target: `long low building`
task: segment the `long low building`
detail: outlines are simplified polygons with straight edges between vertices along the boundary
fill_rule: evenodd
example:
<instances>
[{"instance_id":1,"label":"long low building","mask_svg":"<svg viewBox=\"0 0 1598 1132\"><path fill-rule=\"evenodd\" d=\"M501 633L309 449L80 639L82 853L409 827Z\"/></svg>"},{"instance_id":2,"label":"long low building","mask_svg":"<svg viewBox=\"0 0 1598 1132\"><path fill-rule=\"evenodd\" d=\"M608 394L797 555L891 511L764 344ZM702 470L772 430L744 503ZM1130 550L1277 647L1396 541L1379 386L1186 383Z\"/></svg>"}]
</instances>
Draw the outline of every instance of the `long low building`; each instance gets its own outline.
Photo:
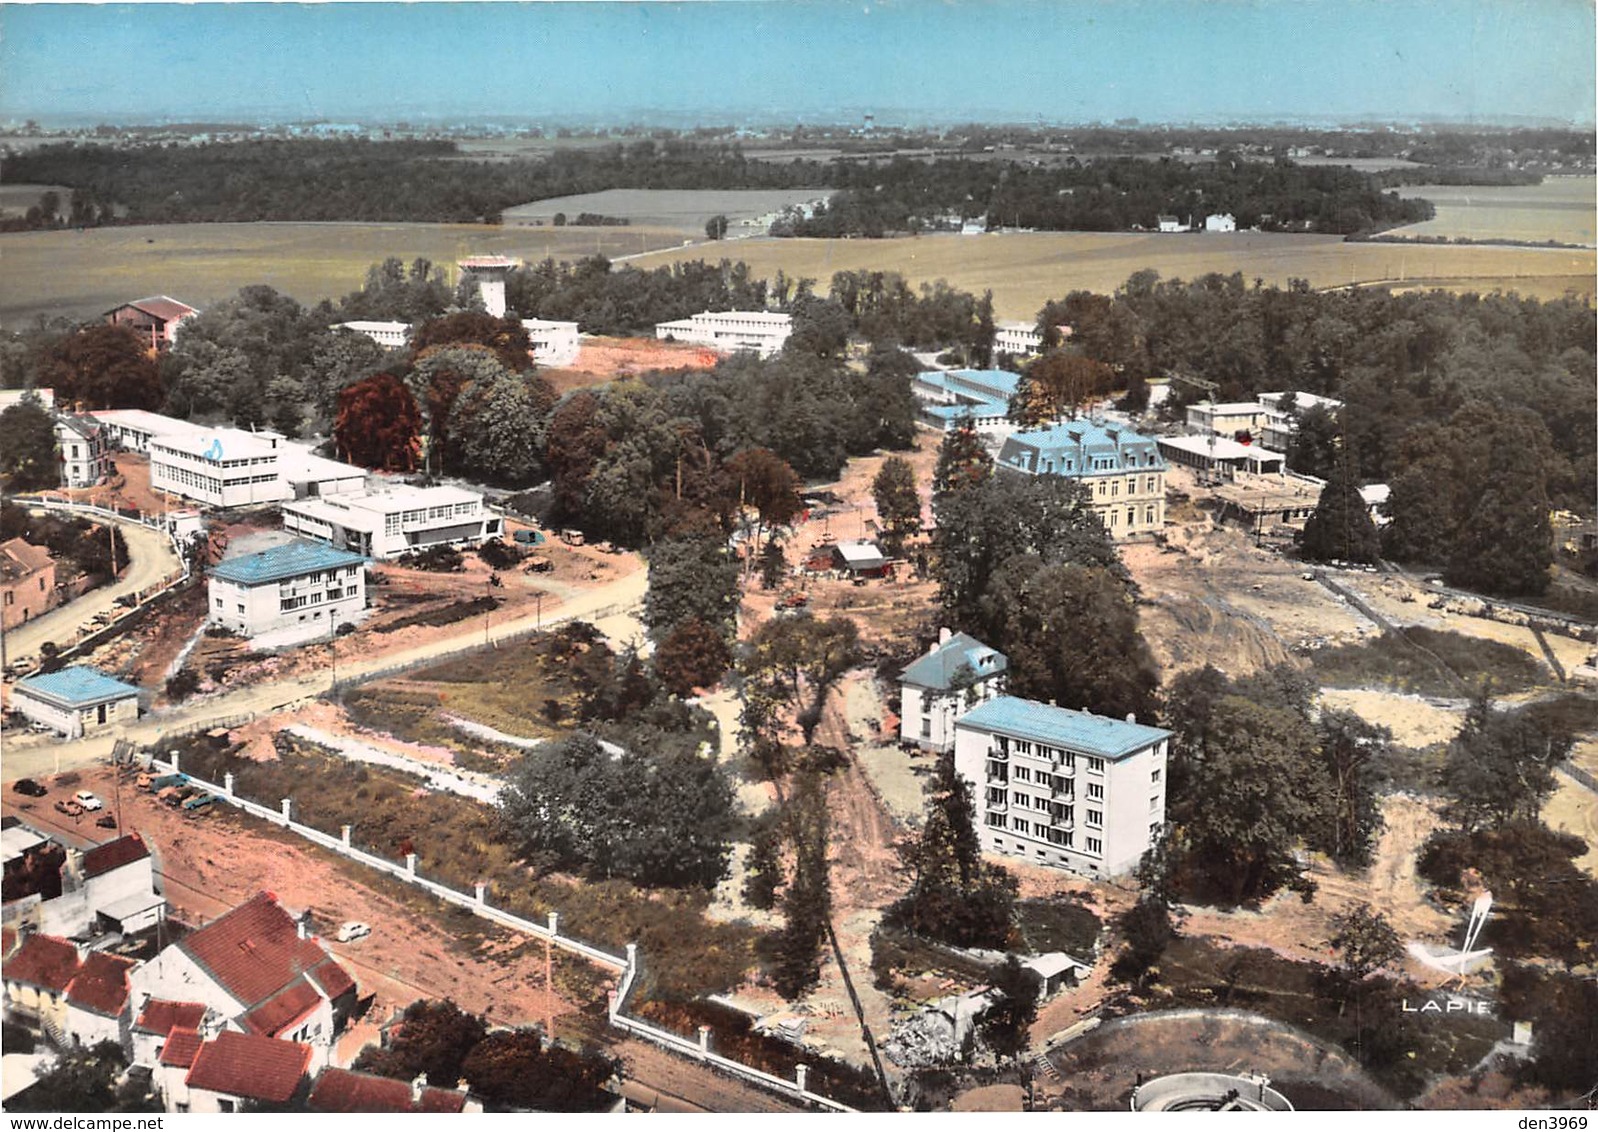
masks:
<instances>
[{"instance_id":1,"label":"long low building","mask_svg":"<svg viewBox=\"0 0 1598 1132\"><path fill-rule=\"evenodd\" d=\"M488 511L481 495L458 488L441 486L424 488L404 487L307 499L284 504L282 511L284 528L292 533L373 558L386 559L438 544L475 545L504 534L504 519Z\"/></svg>"},{"instance_id":2,"label":"long low building","mask_svg":"<svg viewBox=\"0 0 1598 1132\"><path fill-rule=\"evenodd\" d=\"M766 359L781 351L792 331L791 314L765 311L725 311L721 312L703 312L689 318L658 324L656 328L656 338L705 346L728 352L753 352Z\"/></svg>"},{"instance_id":3,"label":"long low building","mask_svg":"<svg viewBox=\"0 0 1598 1132\"><path fill-rule=\"evenodd\" d=\"M1160 454L1171 462L1231 479L1239 472L1254 474L1281 473L1285 467L1285 455L1259 446L1247 445L1225 437L1212 435L1206 436L1164 437L1156 438Z\"/></svg>"},{"instance_id":4,"label":"long low building","mask_svg":"<svg viewBox=\"0 0 1598 1132\"><path fill-rule=\"evenodd\" d=\"M139 689L87 666L71 666L57 671L23 678L13 686L12 707L29 720L50 727L70 739L136 722L139 711Z\"/></svg>"},{"instance_id":5,"label":"long low building","mask_svg":"<svg viewBox=\"0 0 1598 1132\"><path fill-rule=\"evenodd\" d=\"M176 432L154 436L149 440L151 488L176 494L219 509L277 503L290 500L363 491L367 474L364 469L315 455L305 446L289 442L281 434L226 428Z\"/></svg>"},{"instance_id":6,"label":"long low building","mask_svg":"<svg viewBox=\"0 0 1598 1132\"><path fill-rule=\"evenodd\" d=\"M912 391L921 404L921 415L924 422L943 431L953 430L968 419L976 429L1002 428L1008 424L1009 403L1018 386L1019 374L1004 370L957 369L945 371L934 370L918 373L912 381Z\"/></svg>"}]
</instances>

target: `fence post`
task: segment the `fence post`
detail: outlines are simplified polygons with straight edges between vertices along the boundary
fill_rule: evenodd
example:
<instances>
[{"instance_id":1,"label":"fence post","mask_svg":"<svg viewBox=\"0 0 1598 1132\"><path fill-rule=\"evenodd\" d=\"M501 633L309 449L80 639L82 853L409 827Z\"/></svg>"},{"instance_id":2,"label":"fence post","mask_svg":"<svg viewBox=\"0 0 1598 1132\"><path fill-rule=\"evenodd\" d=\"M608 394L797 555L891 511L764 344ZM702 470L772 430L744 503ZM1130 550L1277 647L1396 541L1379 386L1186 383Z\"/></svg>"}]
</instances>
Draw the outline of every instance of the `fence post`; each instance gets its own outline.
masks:
<instances>
[{"instance_id":1,"label":"fence post","mask_svg":"<svg viewBox=\"0 0 1598 1132\"><path fill-rule=\"evenodd\" d=\"M486 882L482 881L477 881L475 885L475 903L480 907L484 905L486 898Z\"/></svg>"},{"instance_id":2,"label":"fence post","mask_svg":"<svg viewBox=\"0 0 1598 1132\"><path fill-rule=\"evenodd\" d=\"M343 848L347 850L351 848L351 839L352 827L347 824L341 826L341 841Z\"/></svg>"},{"instance_id":3,"label":"fence post","mask_svg":"<svg viewBox=\"0 0 1598 1132\"><path fill-rule=\"evenodd\" d=\"M806 1092L806 1087L808 1070L808 1066L803 1063L798 1063L795 1068L796 1076L796 1086L800 1092Z\"/></svg>"},{"instance_id":4,"label":"fence post","mask_svg":"<svg viewBox=\"0 0 1598 1132\"><path fill-rule=\"evenodd\" d=\"M559 913L555 911L549 912L547 920L549 933L552 938L558 937L558 931Z\"/></svg>"},{"instance_id":5,"label":"fence post","mask_svg":"<svg viewBox=\"0 0 1598 1132\"><path fill-rule=\"evenodd\" d=\"M416 874L416 853L408 853L405 858L405 865L406 873L408 877L414 878Z\"/></svg>"},{"instance_id":6,"label":"fence post","mask_svg":"<svg viewBox=\"0 0 1598 1132\"><path fill-rule=\"evenodd\" d=\"M292 799L283 797L280 801L281 818L284 825L290 824L292 820Z\"/></svg>"},{"instance_id":7,"label":"fence post","mask_svg":"<svg viewBox=\"0 0 1598 1132\"><path fill-rule=\"evenodd\" d=\"M224 774L223 791L225 795L232 797L234 793L234 782L235 780L233 772L228 772Z\"/></svg>"},{"instance_id":8,"label":"fence post","mask_svg":"<svg viewBox=\"0 0 1598 1132\"><path fill-rule=\"evenodd\" d=\"M700 1054L702 1058L707 1057L710 1051L710 1045L711 1027L707 1025L700 1025L698 1028L698 1035Z\"/></svg>"}]
</instances>

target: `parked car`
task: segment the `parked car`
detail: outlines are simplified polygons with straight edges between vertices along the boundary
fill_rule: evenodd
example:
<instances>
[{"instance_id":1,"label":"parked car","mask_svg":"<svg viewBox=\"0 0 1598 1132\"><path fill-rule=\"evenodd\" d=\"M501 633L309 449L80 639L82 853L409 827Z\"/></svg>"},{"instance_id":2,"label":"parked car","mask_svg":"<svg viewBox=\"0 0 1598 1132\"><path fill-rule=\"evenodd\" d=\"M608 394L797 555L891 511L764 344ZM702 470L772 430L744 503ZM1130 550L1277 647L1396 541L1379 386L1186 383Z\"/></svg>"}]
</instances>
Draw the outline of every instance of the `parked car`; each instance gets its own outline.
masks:
<instances>
[{"instance_id":1,"label":"parked car","mask_svg":"<svg viewBox=\"0 0 1598 1132\"><path fill-rule=\"evenodd\" d=\"M342 924L337 933L338 942L348 943L368 936L371 931L370 926L362 922L350 921Z\"/></svg>"},{"instance_id":2,"label":"parked car","mask_svg":"<svg viewBox=\"0 0 1598 1132\"><path fill-rule=\"evenodd\" d=\"M109 829L114 829L118 826L115 817L109 813L105 813L96 820L95 825L100 828Z\"/></svg>"},{"instance_id":3,"label":"parked car","mask_svg":"<svg viewBox=\"0 0 1598 1132\"><path fill-rule=\"evenodd\" d=\"M82 808L86 812L98 811L104 808L104 802L95 794L86 790L80 790L74 795L74 799Z\"/></svg>"},{"instance_id":4,"label":"parked car","mask_svg":"<svg viewBox=\"0 0 1598 1132\"><path fill-rule=\"evenodd\" d=\"M32 797L41 797L48 793L47 788L36 781L28 778L23 778L13 783L13 791Z\"/></svg>"},{"instance_id":5,"label":"parked car","mask_svg":"<svg viewBox=\"0 0 1598 1132\"><path fill-rule=\"evenodd\" d=\"M84 811L82 806L73 800L57 800L54 805L54 809L62 814L76 818L81 817Z\"/></svg>"}]
</instances>

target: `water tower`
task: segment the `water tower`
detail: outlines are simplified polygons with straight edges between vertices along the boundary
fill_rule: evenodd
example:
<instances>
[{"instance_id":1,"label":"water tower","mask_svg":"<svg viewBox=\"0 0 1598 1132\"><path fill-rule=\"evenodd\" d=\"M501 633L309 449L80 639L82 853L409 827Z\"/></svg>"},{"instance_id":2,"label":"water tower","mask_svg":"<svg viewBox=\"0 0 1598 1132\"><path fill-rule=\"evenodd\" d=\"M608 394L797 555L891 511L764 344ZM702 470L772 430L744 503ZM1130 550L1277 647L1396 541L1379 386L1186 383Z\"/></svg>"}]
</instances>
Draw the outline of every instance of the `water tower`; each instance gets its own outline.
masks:
<instances>
[{"instance_id":1,"label":"water tower","mask_svg":"<svg viewBox=\"0 0 1598 1132\"><path fill-rule=\"evenodd\" d=\"M505 291L506 277L510 271L520 266L520 260L502 256L474 256L458 261L458 266L462 273L462 278L475 281L481 298L488 313L496 318L503 318L507 310Z\"/></svg>"}]
</instances>

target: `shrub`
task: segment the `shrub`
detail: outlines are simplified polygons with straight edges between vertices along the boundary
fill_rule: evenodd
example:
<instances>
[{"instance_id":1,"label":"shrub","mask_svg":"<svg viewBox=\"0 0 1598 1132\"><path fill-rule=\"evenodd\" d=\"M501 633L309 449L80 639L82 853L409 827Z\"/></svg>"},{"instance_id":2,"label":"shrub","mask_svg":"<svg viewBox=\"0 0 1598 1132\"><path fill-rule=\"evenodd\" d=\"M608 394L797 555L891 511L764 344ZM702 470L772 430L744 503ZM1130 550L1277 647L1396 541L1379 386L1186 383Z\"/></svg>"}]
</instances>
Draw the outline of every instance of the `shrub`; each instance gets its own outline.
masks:
<instances>
[{"instance_id":1,"label":"shrub","mask_svg":"<svg viewBox=\"0 0 1598 1132\"><path fill-rule=\"evenodd\" d=\"M165 690L168 699L174 702L180 701L192 695L198 690L200 683L200 675L192 669L184 668L166 681Z\"/></svg>"}]
</instances>

